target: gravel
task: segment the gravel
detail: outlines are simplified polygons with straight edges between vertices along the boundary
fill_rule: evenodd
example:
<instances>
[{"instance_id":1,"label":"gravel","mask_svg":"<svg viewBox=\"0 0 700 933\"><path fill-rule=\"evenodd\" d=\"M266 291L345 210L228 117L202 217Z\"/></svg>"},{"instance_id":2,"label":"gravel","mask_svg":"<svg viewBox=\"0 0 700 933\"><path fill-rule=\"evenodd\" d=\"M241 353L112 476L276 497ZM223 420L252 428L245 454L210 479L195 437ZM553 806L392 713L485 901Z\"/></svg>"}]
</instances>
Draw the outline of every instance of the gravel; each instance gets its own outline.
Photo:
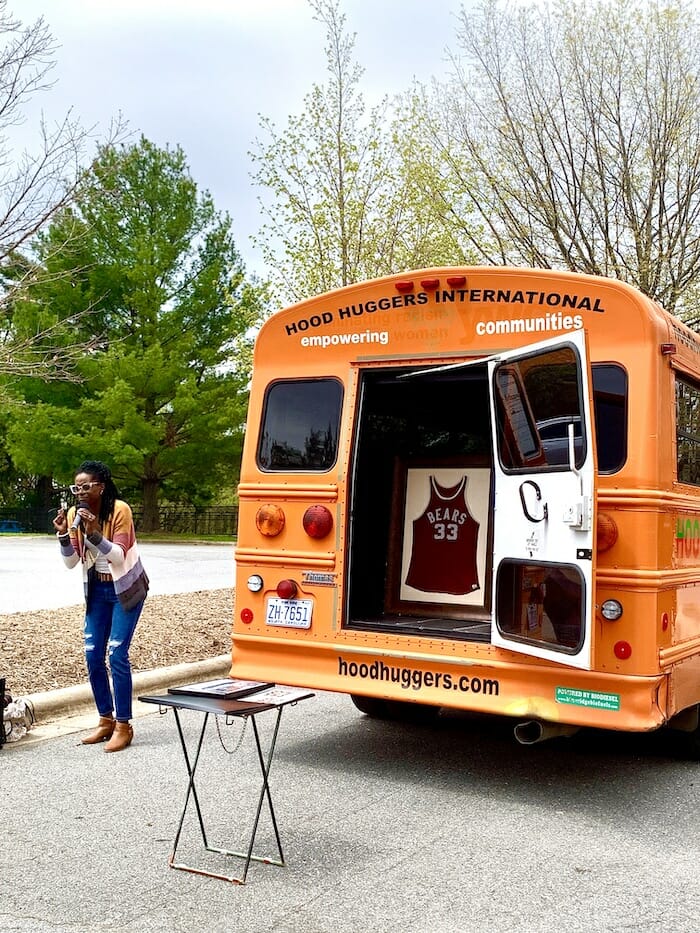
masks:
<instances>
[{"instance_id":1,"label":"gravel","mask_svg":"<svg viewBox=\"0 0 700 933\"><path fill-rule=\"evenodd\" d=\"M74 607L0 615L0 676L6 679L6 691L16 697L86 683L86 675L82 641L84 607L82 603ZM133 671L143 671L181 663L206 660L231 651L231 640L233 589L223 589L179 594L148 597L134 635L130 653Z\"/></svg>"}]
</instances>

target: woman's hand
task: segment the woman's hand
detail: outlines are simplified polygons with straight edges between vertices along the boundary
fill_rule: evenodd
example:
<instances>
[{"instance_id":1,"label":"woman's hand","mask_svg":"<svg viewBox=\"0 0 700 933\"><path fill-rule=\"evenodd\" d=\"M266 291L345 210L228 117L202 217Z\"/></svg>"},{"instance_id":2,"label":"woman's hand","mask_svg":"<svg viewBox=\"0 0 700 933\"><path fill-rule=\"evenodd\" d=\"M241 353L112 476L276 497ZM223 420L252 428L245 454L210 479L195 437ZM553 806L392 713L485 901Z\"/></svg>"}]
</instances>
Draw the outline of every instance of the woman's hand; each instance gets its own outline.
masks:
<instances>
[{"instance_id":1,"label":"woman's hand","mask_svg":"<svg viewBox=\"0 0 700 933\"><path fill-rule=\"evenodd\" d=\"M80 514L82 518L82 526L85 536L88 536L93 533L99 531L99 523L96 515L87 508L83 507L78 509L78 514Z\"/></svg>"},{"instance_id":2,"label":"woman's hand","mask_svg":"<svg viewBox=\"0 0 700 933\"><path fill-rule=\"evenodd\" d=\"M60 508L53 522L54 527L57 533L63 536L68 533L68 527L65 509Z\"/></svg>"}]
</instances>

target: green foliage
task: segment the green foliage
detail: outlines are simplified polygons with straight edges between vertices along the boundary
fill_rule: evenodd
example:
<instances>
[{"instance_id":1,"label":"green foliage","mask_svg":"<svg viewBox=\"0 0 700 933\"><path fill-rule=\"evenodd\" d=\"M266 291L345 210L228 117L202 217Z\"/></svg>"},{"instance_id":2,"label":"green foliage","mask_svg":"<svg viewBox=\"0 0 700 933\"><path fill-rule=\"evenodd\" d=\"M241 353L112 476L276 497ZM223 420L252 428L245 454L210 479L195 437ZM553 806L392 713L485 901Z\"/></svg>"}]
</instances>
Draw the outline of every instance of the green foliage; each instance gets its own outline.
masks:
<instances>
[{"instance_id":1,"label":"green foliage","mask_svg":"<svg viewBox=\"0 0 700 933\"><path fill-rule=\"evenodd\" d=\"M393 113L386 99L368 113L359 87L363 72L353 58L355 38L345 32L345 20L335 0L309 0L316 18L326 28L327 83L314 85L304 101L305 109L299 116L290 116L282 133L268 119L261 122L265 137L251 154L256 168L254 179L268 196L260 199L263 212L268 219L256 241L276 278L281 300L298 300L359 280L372 278L402 269L462 259L433 204L423 196L412 147L416 136L404 113Z\"/></svg>"},{"instance_id":2,"label":"green foliage","mask_svg":"<svg viewBox=\"0 0 700 933\"><path fill-rule=\"evenodd\" d=\"M249 332L262 318L264 294L260 286L246 281L243 265L234 244L229 217L218 214L208 194L198 192L180 149L159 149L144 138L131 147L104 147L86 177L75 206L64 212L38 241L37 253L46 273L41 287L15 311L16 325L31 330L48 316L70 323L73 332L92 346L77 366L82 382L69 386L48 387L27 379L22 387L27 404L8 432L8 442L15 464L34 473L48 473L68 484L78 463L87 456L109 462L118 481L144 501L144 525L155 528L158 494L203 505L222 487L236 482L246 411L251 354Z\"/></svg>"}]
</instances>

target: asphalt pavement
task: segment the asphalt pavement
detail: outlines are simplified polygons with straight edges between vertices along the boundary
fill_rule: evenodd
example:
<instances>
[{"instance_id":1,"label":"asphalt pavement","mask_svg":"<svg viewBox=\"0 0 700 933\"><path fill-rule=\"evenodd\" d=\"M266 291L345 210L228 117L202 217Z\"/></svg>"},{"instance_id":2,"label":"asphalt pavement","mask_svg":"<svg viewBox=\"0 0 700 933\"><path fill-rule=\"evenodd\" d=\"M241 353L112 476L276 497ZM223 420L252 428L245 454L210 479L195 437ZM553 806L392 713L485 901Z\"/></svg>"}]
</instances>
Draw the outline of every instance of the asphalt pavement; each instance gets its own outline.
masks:
<instances>
[{"instance_id":1,"label":"asphalt pavement","mask_svg":"<svg viewBox=\"0 0 700 933\"><path fill-rule=\"evenodd\" d=\"M153 712L136 720L134 744L119 754L105 754L102 746L80 746L78 734L67 734L33 744L17 743L0 751L2 843L0 847L0 930L4 933L462 933L590 933L594 931L697 931L700 927L698 764L649 753L643 741L576 737L525 747L517 745L505 723L476 718L443 720L429 727L374 721L359 714L345 696L321 693L284 712L269 783L286 866L252 863L245 886L172 869L168 863L189 780L172 712ZM210 847L244 851L252 828L261 780L250 723L243 734L240 719L209 721L195 780ZM241 860L205 851L192 805L186 816L177 858L195 868L234 875ZM277 855L269 811L263 808L255 851L264 857ZM202 718L195 712L182 714L191 761ZM274 711L257 716L265 748L274 722Z\"/></svg>"},{"instance_id":2,"label":"asphalt pavement","mask_svg":"<svg viewBox=\"0 0 700 933\"><path fill-rule=\"evenodd\" d=\"M0 535L0 615L28 610L58 608L80 604L83 599L81 571L78 567L68 570L62 562L55 536ZM227 588L234 586L234 544L167 544L140 542L139 547L143 563L151 582L150 595L159 595Z\"/></svg>"},{"instance_id":3,"label":"asphalt pavement","mask_svg":"<svg viewBox=\"0 0 700 933\"><path fill-rule=\"evenodd\" d=\"M0 751L0 933L443 933L578 933L700 930L700 809L697 805L698 763L677 759L645 737L589 733L526 747L515 744L510 721L452 713L430 726L374 721L358 713L346 696L321 692L284 711L269 784L286 865L252 863L245 886L168 867L188 784L188 766L180 745L174 714L137 701L133 745L118 754L105 754L103 746L81 746L81 733L95 722L94 712L55 703L65 713ZM246 851L262 785L251 720L209 718L195 782L210 848ZM242 860L206 850L191 802L184 819L177 859L193 867L233 876ZM135 684L137 695L160 693L170 680L207 679L225 667L226 657L197 668L159 671ZM255 854L277 855L273 823L264 799ZM203 720L200 713L181 713L190 764ZM271 710L256 717L264 749L268 749L276 714Z\"/></svg>"}]
</instances>

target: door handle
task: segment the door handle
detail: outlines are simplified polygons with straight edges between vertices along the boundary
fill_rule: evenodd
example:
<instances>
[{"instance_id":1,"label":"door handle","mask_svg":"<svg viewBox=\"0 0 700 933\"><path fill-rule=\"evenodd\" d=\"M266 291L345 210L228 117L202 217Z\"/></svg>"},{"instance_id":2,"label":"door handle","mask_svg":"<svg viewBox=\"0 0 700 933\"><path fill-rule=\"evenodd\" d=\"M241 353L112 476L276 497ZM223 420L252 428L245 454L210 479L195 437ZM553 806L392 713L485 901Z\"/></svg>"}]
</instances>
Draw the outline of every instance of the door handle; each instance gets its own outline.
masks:
<instances>
[{"instance_id":1,"label":"door handle","mask_svg":"<svg viewBox=\"0 0 700 933\"><path fill-rule=\"evenodd\" d=\"M546 502L542 502L542 494L539 486L533 480L526 480L519 486L519 492L522 506L525 517L532 523L539 523L548 519L548 507ZM542 503L542 515L538 518L533 516L530 511L526 498L525 491L526 486L533 487L535 494L536 502Z\"/></svg>"}]
</instances>

